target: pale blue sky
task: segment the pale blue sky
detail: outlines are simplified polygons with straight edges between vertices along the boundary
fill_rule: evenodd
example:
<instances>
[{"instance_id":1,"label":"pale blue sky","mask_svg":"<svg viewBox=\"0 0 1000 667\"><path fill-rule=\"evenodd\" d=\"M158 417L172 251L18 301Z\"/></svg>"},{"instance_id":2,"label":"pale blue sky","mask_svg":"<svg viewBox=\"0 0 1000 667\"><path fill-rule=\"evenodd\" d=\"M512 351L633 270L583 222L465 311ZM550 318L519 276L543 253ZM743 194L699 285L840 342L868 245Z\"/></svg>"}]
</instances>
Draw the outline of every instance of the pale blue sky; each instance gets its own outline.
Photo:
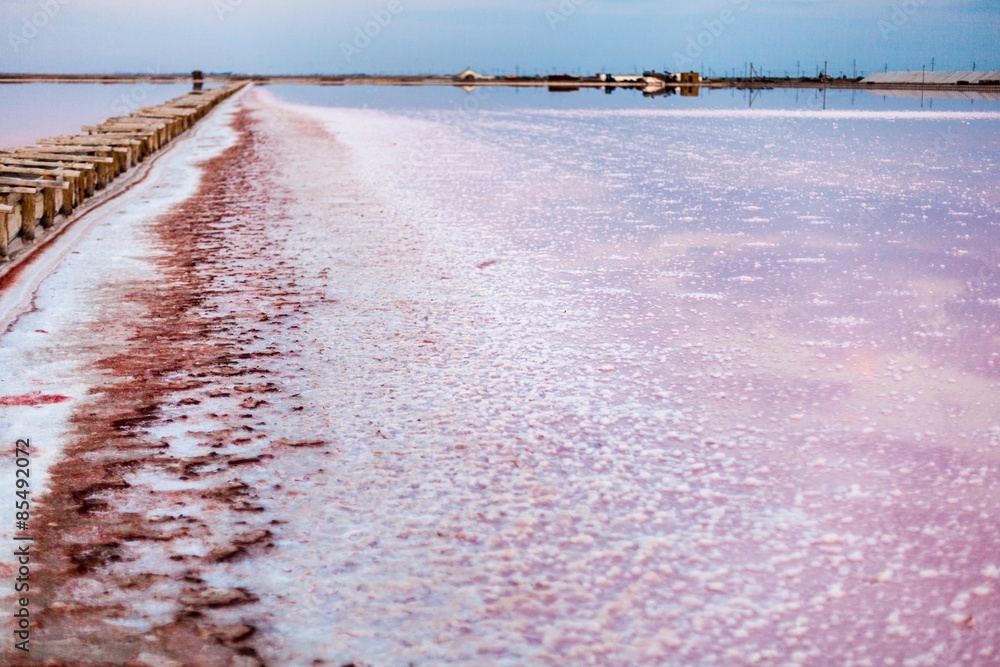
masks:
<instances>
[{"instance_id":1,"label":"pale blue sky","mask_svg":"<svg viewBox=\"0 0 1000 667\"><path fill-rule=\"evenodd\" d=\"M0 0L0 71L70 73L95 72L180 72L195 70L263 73L451 73L468 66L488 72L602 71L629 71L639 68L741 71L748 60L776 73L810 72L829 60L831 74L850 73L856 58L858 70L917 69L935 59L936 69L1000 68L1000 2L994 0L704 0L696 2L625 0L285 0L281 3L265 0Z\"/></svg>"}]
</instances>

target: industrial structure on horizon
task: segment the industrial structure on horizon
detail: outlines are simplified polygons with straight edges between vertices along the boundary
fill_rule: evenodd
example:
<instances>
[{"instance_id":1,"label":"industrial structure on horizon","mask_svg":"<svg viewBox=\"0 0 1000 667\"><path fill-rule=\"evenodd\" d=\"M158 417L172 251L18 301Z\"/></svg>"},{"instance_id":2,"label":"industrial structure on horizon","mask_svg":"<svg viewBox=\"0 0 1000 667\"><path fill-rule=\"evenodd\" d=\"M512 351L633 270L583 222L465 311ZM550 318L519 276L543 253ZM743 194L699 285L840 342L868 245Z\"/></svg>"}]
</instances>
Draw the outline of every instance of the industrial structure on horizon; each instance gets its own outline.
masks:
<instances>
[{"instance_id":1,"label":"industrial structure on horizon","mask_svg":"<svg viewBox=\"0 0 1000 667\"><path fill-rule=\"evenodd\" d=\"M892 71L870 74L861 80L861 84L925 85L987 85L996 86L1000 85L1000 70L990 70L986 71Z\"/></svg>"}]
</instances>

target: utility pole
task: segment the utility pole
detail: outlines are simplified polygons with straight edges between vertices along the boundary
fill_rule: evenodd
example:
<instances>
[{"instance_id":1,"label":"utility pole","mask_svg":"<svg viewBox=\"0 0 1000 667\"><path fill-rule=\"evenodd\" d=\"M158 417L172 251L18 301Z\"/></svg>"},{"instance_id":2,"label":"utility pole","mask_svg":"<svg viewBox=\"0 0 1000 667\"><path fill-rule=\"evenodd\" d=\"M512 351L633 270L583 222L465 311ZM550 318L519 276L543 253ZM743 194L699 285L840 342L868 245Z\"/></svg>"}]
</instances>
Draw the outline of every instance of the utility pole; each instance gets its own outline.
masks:
<instances>
[{"instance_id":1,"label":"utility pole","mask_svg":"<svg viewBox=\"0 0 1000 667\"><path fill-rule=\"evenodd\" d=\"M824 61L824 76L825 78L828 77L828 61Z\"/></svg>"},{"instance_id":2,"label":"utility pole","mask_svg":"<svg viewBox=\"0 0 1000 667\"><path fill-rule=\"evenodd\" d=\"M925 65L923 66L922 67L922 83L923 85L926 81L926 65Z\"/></svg>"},{"instance_id":3,"label":"utility pole","mask_svg":"<svg viewBox=\"0 0 1000 667\"><path fill-rule=\"evenodd\" d=\"M931 62L931 71L934 72L935 70L935 58L932 57Z\"/></svg>"},{"instance_id":4,"label":"utility pole","mask_svg":"<svg viewBox=\"0 0 1000 667\"><path fill-rule=\"evenodd\" d=\"M856 60L855 58L852 62L852 78L856 78L857 75Z\"/></svg>"}]
</instances>

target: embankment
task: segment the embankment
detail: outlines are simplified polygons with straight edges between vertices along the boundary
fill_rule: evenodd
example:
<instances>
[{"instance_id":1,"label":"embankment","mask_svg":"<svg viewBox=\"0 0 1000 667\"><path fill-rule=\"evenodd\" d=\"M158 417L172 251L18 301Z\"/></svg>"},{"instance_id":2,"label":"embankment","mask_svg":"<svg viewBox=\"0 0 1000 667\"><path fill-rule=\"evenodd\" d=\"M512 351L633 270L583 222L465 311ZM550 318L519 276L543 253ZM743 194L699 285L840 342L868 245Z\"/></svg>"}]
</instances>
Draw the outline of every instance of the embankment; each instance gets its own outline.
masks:
<instances>
[{"instance_id":1,"label":"embankment","mask_svg":"<svg viewBox=\"0 0 1000 667\"><path fill-rule=\"evenodd\" d=\"M245 86L245 82L233 82L214 89L193 92L159 106L143 108L128 116L112 118L96 126L84 127L79 135L44 138L32 146L0 150L0 285L4 284L4 277L76 219L84 202L108 191L114 181L189 129L219 104Z\"/></svg>"}]
</instances>

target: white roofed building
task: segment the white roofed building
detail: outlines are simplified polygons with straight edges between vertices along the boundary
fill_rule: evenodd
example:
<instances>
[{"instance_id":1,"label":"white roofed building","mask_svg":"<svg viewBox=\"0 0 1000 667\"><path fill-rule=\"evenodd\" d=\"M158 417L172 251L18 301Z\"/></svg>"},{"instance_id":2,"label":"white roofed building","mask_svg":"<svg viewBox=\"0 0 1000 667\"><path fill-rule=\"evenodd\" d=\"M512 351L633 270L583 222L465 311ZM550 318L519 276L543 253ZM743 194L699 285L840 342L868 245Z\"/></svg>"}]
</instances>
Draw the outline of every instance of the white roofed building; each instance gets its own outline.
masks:
<instances>
[{"instance_id":1,"label":"white roofed building","mask_svg":"<svg viewBox=\"0 0 1000 667\"><path fill-rule=\"evenodd\" d=\"M467 67L466 69L453 76L453 79L465 81L480 80L489 79L490 77L483 75Z\"/></svg>"},{"instance_id":2,"label":"white roofed building","mask_svg":"<svg viewBox=\"0 0 1000 667\"><path fill-rule=\"evenodd\" d=\"M945 85L1000 85L1000 71L995 70L991 71L894 71L871 74L860 81L864 84L906 84L917 85L922 84Z\"/></svg>"}]
</instances>

